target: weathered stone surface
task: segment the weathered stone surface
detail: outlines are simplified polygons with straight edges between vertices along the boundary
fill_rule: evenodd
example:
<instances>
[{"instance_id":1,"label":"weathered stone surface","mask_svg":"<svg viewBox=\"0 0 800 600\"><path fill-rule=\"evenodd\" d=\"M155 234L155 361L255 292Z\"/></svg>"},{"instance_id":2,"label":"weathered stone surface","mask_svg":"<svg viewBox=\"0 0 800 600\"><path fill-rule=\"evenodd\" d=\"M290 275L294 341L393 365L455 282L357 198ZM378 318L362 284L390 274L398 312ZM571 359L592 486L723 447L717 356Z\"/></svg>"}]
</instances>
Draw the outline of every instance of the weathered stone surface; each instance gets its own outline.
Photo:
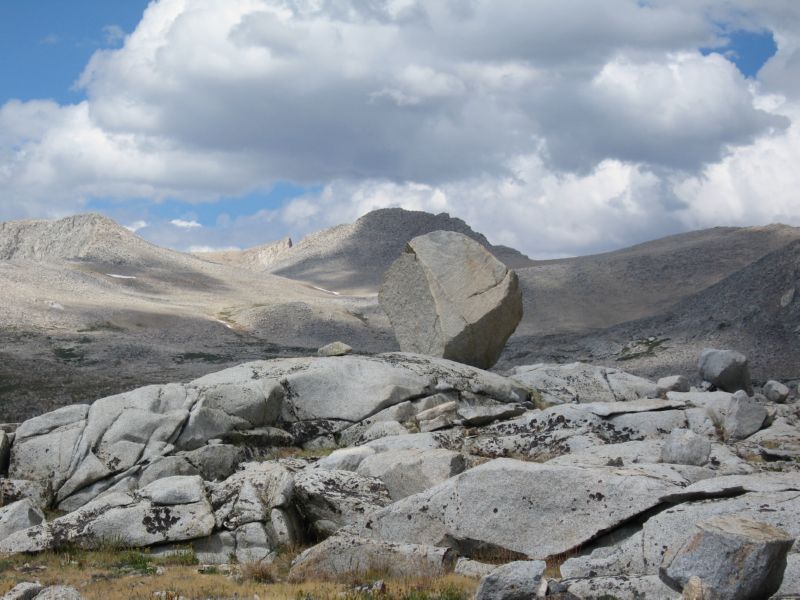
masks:
<instances>
[{"instance_id":1,"label":"weathered stone surface","mask_svg":"<svg viewBox=\"0 0 800 600\"><path fill-rule=\"evenodd\" d=\"M732 393L742 389L749 394L752 394L751 378L747 358L741 353L729 350L705 349L701 354L698 366L701 378L721 390Z\"/></svg>"},{"instance_id":2,"label":"weathered stone surface","mask_svg":"<svg viewBox=\"0 0 800 600\"><path fill-rule=\"evenodd\" d=\"M497 565L478 561L462 557L457 559L453 572L458 575L471 578L480 579L487 575L497 568Z\"/></svg>"},{"instance_id":3,"label":"weathered stone surface","mask_svg":"<svg viewBox=\"0 0 800 600\"><path fill-rule=\"evenodd\" d=\"M36 597L38 593L43 590L43 586L38 583L28 582L24 582L16 585L15 587L0 598L0 600L30 600Z\"/></svg>"},{"instance_id":4,"label":"weathered stone surface","mask_svg":"<svg viewBox=\"0 0 800 600\"><path fill-rule=\"evenodd\" d=\"M800 474L796 472L764 472L745 475L733 475L716 477L697 482L687 487L665 496L664 500L671 502L682 502L688 500L733 496L749 492L767 493L774 492L796 491L800 492Z\"/></svg>"},{"instance_id":5,"label":"weathered stone surface","mask_svg":"<svg viewBox=\"0 0 800 600\"><path fill-rule=\"evenodd\" d=\"M195 503L206 500L206 493L203 481L199 476L173 476L159 479L141 489L138 494L142 498L149 499L154 505L173 505Z\"/></svg>"},{"instance_id":6,"label":"weathered stone surface","mask_svg":"<svg viewBox=\"0 0 800 600\"><path fill-rule=\"evenodd\" d=\"M673 483L624 469L559 467L505 459L497 459L453 477L431 489L399 501L372 514L360 534L387 541L451 545L467 556L479 546L504 548L537 559L544 559L579 546L597 535L658 504L661 497L678 487ZM518 526L520 522L527 523L523 529Z\"/></svg>"},{"instance_id":7,"label":"weathered stone surface","mask_svg":"<svg viewBox=\"0 0 800 600\"><path fill-rule=\"evenodd\" d=\"M465 470L466 464L464 456L459 453L443 449L437 450L402 450L371 455L362 460L356 471L359 474L380 479L385 484L391 499L395 501L430 488Z\"/></svg>"},{"instance_id":8,"label":"weathered stone surface","mask_svg":"<svg viewBox=\"0 0 800 600\"><path fill-rule=\"evenodd\" d=\"M160 505L144 497L132 494L112 493L103 496L60 518L13 534L0 543L0 553L35 552L74 544L89 548L98 547L112 540L131 547L142 547L162 543L179 541L208 536L214 528L214 517L211 506L204 497L198 502L174 505ZM181 487L185 478L173 477L173 487ZM162 489L166 496L179 494L176 489L169 493ZM151 485L159 484L165 480L160 480Z\"/></svg>"},{"instance_id":9,"label":"weathered stone surface","mask_svg":"<svg viewBox=\"0 0 800 600\"><path fill-rule=\"evenodd\" d=\"M759 430L764 423L767 417L767 409L742 393L737 393L734 395L724 421L724 431L726 441L730 441L743 440Z\"/></svg>"},{"instance_id":10,"label":"weathered stone surface","mask_svg":"<svg viewBox=\"0 0 800 600\"><path fill-rule=\"evenodd\" d=\"M689 430L683 429L673 429L662 448L661 456L661 460L666 463L680 464L702 466L708 462L711 450L711 442L707 437L699 435Z\"/></svg>"},{"instance_id":11,"label":"weathered stone surface","mask_svg":"<svg viewBox=\"0 0 800 600\"><path fill-rule=\"evenodd\" d=\"M390 319L402 351L442 357L483 368L489 368L497 361L507 340L515 330L522 316L522 296L516 274L508 269L477 242L457 232L437 231L412 239L404 252L387 271L379 295L379 303Z\"/></svg>"},{"instance_id":12,"label":"weathered stone surface","mask_svg":"<svg viewBox=\"0 0 800 600\"><path fill-rule=\"evenodd\" d=\"M319 356L324 357L343 356L352 353L352 347L340 341L336 341L326 345L318 349L317 354Z\"/></svg>"},{"instance_id":13,"label":"weathered stone surface","mask_svg":"<svg viewBox=\"0 0 800 600\"><path fill-rule=\"evenodd\" d=\"M138 482L139 486L143 487L155 481L166 477L179 476L190 476L199 474L198 469L193 465L183 456L167 456L158 458L145 468L140 477Z\"/></svg>"},{"instance_id":14,"label":"weathered stone surface","mask_svg":"<svg viewBox=\"0 0 800 600\"><path fill-rule=\"evenodd\" d=\"M391 436L404 435L409 433L408 429L396 421L381 421L372 424L363 430L358 439L358 444L363 444L375 440Z\"/></svg>"},{"instance_id":15,"label":"weathered stone surface","mask_svg":"<svg viewBox=\"0 0 800 600\"><path fill-rule=\"evenodd\" d=\"M475 600L532 600L537 597L537 593L547 564L543 561L514 561L498 567L482 578L475 595Z\"/></svg>"},{"instance_id":16,"label":"weathered stone surface","mask_svg":"<svg viewBox=\"0 0 800 600\"><path fill-rule=\"evenodd\" d=\"M298 508L305 519L316 531L323 535L330 535L346 525L361 526L370 513L391 503L391 499L385 485L381 480L346 471L308 469L295 475L295 496Z\"/></svg>"},{"instance_id":17,"label":"weathered stone surface","mask_svg":"<svg viewBox=\"0 0 800 600\"><path fill-rule=\"evenodd\" d=\"M39 524L45 520L45 516L39 507L32 503L31 499L23 499L4 506L0 507L0 541L19 531L24 530Z\"/></svg>"},{"instance_id":18,"label":"weathered stone surface","mask_svg":"<svg viewBox=\"0 0 800 600\"><path fill-rule=\"evenodd\" d=\"M243 448L229 444L215 444L204 446L184 454L185 459L197 470L205 481L221 481L232 475L244 460L245 452Z\"/></svg>"},{"instance_id":19,"label":"weathered stone surface","mask_svg":"<svg viewBox=\"0 0 800 600\"><path fill-rule=\"evenodd\" d=\"M455 554L448 548L411 544L397 544L366 539L350 535L336 535L302 553L293 564L289 577L293 581L303 581L310 579L328 578L333 579L346 575L363 574L372 571L382 571L393 577L411 577L440 576L452 570L455 560Z\"/></svg>"},{"instance_id":20,"label":"weathered stone surface","mask_svg":"<svg viewBox=\"0 0 800 600\"><path fill-rule=\"evenodd\" d=\"M358 446L351 448L344 448L336 450L329 455L320 459L315 465L317 469L331 470L356 471L361 462L367 457L373 455L376 451L372 448L368 446Z\"/></svg>"},{"instance_id":21,"label":"weathered stone surface","mask_svg":"<svg viewBox=\"0 0 800 600\"><path fill-rule=\"evenodd\" d=\"M516 367L509 372L508 376L540 392L543 401L551 404L628 401L656 396L656 385L648 380L612 368L596 366L582 363L572 363L563 365L540 364Z\"/></svg>"},{"instance_id":22,"label":"weathered stone surface","mask_svg":"<svg viewBox=\"0 0 800 600\"><path fill-rule=\"evenodd\" d=\"M46 507L50 504L51 496L52 496L45 483L36 481L8 479L0 478L0 497L6 505L26 498L30 498L34 505L41 507Z\"/></svg>"},{"instance_id":23,"label":"weathered stone surface","mask_svg":"<svg viewBox=\"0 0 800 600\"><path fill-rule=\"evenodd\" d=\"M270 562L274 558L276 546L265 526L263 523L252 522L241 526L236 530L235 534L236 546L235 555L237 562L241 564L257 562Z\"/></svg>"},{"instance_id":24,"label":"weathered stone surface","mask_svg":"<svg viewBox=\"0 0 800 600\"><path fill-rule=\"evenodd\" d=\"M574 580L567 580L562 582L562 586L566 587L566 591L574 598L581 600L596 600L603 599L626 600L677 600L681 597L680 593L676 592L663 583L657 576L610 576L608 577L596 577Z\"/></svg>"},{"instance_id":25,"label":"weathered stone surface","mask_svg":"<svg viewBox=\"0 0 800 600\"><path fill-rule=\"evenodd\" d=\"M236 557L236 539L235 534L229 531L218 531L207 537L198 539L192 541L192 547L197 561L201 564L226 564L232 562Z\"/></svg>"},{"instance_id":26,"label":"weathered stone surface","mask_svg":"<svg viewBox=\"0 0 800 600\"><path fill-rule=\"evenodd\" d=\"M235 529L247 523L271 520L275 509L289 509L294 495L294 473L286 466L277 462L254 462L241 465L241 469L224 481L207 484L210 497L214 512L217 529Z\"/></svg>"},{"instance_id":27,"label":"weathered stone surface","mask_svg":"<svg viewBox=\"0 0 800 600\"><path fill-rule=\"evenodd\" d=\"M595 549L590 556L570 558L560 567L563 577L611 576L624 575L656 575L667 548L682 546L690 536L696 523L718 515L738 515L762 521L784 530L793 538L800 536L800 523L795 517L800 508L800 495L795 490L747 493L733 498L708 499L682 503L660 512L646 521L643 528L615 546ZM715 480L693 484L697 486L711 485ZM675 497L677 492L664 497Z\"/></svg>"},{"instance_id":28,"label":"weathered stone surface","mask_svg":"<svg viewBox=\"0 0 800 600\"><path fill-rule=\"evenodd\" d=\"M408 434L383 438L367 443L366 446L378 452L384 452L397 450L414 449L423 450L441 448L442 444L440 434L431 433Z\"/></svg>"},{"instance_id":29,"label":"weathered stone surface","mask_svg":"<svg viewBox=\"0 0 800 600\"><path fill-rule=\"evenodd\" d=\"M669 548L662 561L660 571L662 578L676 590L682 590L692 576L698 576L718 598L734 600L753 600L768 597L780 588L786 564L786 556L795 540L783 531L766 523L735 515L722 515L698 523L694 534L680 546Z\"/></svg>"},{"instance_id":30,"label":"weathered stone surface","mask_svg":"<svg viewBox=\"0 0 800 600\"><path fill-rule=\"evenodd\" d=\"M688 378L682 375L675 375L661 378L656 382L656 395L660 398L666 398L667 393L672 391L679 392L690 392L690 386Z\"/></svg>"},{"instance_id":31,"label":"weathered stone surface","mask_svg":"<svg viewBox=\"0 0 800 600\"><path fill-rule=\"evenodd\" d=\"M784 403L788 398L790 391L788 387L782 383L770 379L763 387L763 392L768 401L776 403Z\"/></svg>"},{"instance_id":32,"label":"weathered stone surface","mask_svg":"<svg viewBox=\"0 0 800 600\"><path fill-rule=\"evenodd\" d=\"M44 589L35 596L36 600L84 600L78 591L74 588L67 586L52 586Z\"/></svg>"}]
</instances>

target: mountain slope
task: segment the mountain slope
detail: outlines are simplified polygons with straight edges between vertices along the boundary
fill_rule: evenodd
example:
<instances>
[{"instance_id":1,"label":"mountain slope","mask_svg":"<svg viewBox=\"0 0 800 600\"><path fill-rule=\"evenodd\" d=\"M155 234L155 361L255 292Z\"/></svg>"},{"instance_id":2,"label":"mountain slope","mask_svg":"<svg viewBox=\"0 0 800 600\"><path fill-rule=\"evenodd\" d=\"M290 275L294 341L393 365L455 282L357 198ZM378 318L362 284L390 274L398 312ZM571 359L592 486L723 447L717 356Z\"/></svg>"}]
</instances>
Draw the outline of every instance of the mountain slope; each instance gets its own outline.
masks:
<instances>
[{"instance_id":1,"label":"mountain slope","mask_svg":"<svg viewBox=\"0 0 800 600\"><path fill-rule=\"evenodd\" d=\"M507 247L491 245L484 236L474 231L463 221L443 213L436 215L423 212L393 208L373 211L362 217L352 224L342 225L307 236L288 251L280 255L268 269L271 273L310 283L316 286L342 293L375 293L380 286L385 271L402 252L406 243L414 237L438 230L458 231L474 239L485 246L502 261L513 268L534 264L530 259L517 251Z\"/></svg>"},{"instance_id":2,"label":"mountain slope","mask_svg":"<svg viewBox=\"0 0 800 600\"><path fill-rule=\"evenodd\" d=\"M765 227L737 228L715 228L671 236L617 251L598 255L539 262L535 265L517 270L524 291L525 317L518 331L519 335L554 335L586 332L663 313L682 300L695 294L778 249L800 238L800 229L782 225L773 225Z\"/></svg>"},{"instance_id":3,"label":"mountain slope","mask_svg":"<svg viewBox=\"0 0 800 600\"><path fill-rule=\"evenodd\" d=\"M694 376L699 353L706 347L732 348L747 354L754 378L761 381L771 378L790 380L800 379L800 240L795 240L737 271L703 290L683 299L661 314L627 322L599 331L568 335L532 336L520 335L508 348L503 362L504 366L534 362L584 360L606 364L616 364L627 371L652 377L678 373Z\"/></svg>"}]
</instances>

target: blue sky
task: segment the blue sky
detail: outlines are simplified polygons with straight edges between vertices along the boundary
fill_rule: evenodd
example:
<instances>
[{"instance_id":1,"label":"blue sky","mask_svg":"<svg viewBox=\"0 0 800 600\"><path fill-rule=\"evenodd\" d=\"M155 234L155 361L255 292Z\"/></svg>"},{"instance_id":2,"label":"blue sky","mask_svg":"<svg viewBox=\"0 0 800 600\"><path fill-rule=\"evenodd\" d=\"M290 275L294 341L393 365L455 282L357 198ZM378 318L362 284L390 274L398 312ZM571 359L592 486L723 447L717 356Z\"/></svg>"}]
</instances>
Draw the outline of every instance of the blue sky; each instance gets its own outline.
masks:
<instances>
[{"instance_id":1,"label":"blue sky","mask_svg":"<svg viewBox=\"0 0 800 600\"><path fill-rule=\"evenodd\" d=\"M794 174L800 147L800 6L793 0L716 2L712 0L538 0L463 0L469 10L456 11L448 0L348 0L311 10L300 2L289 12L279 0L4 0L0 8L0 219L58 217L83 211L102 211L154 242L178 248L248 246L349 221L373 209L392 205L460 216L491 239L541 257L597 252L692 228L784 222L800 224L800 205L791 192L800 184Z\"/></svg>"}]
</instances>

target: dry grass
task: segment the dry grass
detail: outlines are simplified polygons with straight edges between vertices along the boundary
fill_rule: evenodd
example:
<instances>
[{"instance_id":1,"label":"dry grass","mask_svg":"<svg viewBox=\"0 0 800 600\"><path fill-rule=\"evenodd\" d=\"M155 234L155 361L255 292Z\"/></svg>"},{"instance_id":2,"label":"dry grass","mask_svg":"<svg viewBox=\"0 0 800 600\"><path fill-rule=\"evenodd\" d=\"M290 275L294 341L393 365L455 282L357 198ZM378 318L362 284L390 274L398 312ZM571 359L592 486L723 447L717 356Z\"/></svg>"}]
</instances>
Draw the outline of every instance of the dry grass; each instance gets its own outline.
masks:
<instances>
[{"instance_id":1,"label":"dry grass","mask_svg":"<svg viewBox=\"0 0 800 600\"><path fill-rule=\"evenodd\" d=\"M235 576L226 575L222 569L200 574L189 553L163 559L141 551L108 549L99 551L72 551L45 553L35 556L14 556L0 560L0 596L19 583L26 581L38 581L45 585L67 585L75 587L88 600L151 600L157 591L192 599L249 598L256 596L273 600L297 600L311 597L315 600L338 600L370 597L352 592L352 584L371 582L369 574L339 582L266 583L255 579L283 578L292 557L293 552L282 553L272 567L263 569L254 565L241 565L241 574L234 570ZM387 593L380 597L389 600L468 600L474 593L477 584L474 580L453 575L447 575L440 578L414 578L387 580Z\"/></svg>"}]
</instances>

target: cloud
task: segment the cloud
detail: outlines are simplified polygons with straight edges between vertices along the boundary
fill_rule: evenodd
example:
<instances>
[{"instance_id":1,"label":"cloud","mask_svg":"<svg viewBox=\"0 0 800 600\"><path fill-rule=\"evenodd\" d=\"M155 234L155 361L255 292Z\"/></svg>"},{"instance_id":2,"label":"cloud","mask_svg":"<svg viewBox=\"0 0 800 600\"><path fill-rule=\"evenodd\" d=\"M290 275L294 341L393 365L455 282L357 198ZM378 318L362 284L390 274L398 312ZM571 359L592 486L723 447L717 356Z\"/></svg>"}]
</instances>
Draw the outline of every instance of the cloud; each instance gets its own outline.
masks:
<instances>
[{"instance_id":1,"label":"cloud","mask_svg":"<svg viewBox=\"0 0 800 600\"><path fill-rule=\"evenodd\" d=\"M124 204L126 200L216 202L266 188L278 180L324 188L322 193L293 200L281 208L202 227L194 220L165 221L143 213L141 233L156 241L184 249L196 245L224 247L232 235L241 246L354 219L373 207L397 206L455 213L492 238L541 256L595 251L697 226L775 219L800 222L800 209L782 200L758 201L758 190L772 190L773 198L786 197L774 182L794 183L778 166L796 164L800 61L800 11L793 1L713 0L541 0L393 0L322 2L283 0L159 0L151 3L130 36L114 25L106 28L108 48L95 53L77 82L87 99L74 105L11 100L0 108L0 216L55 216L80 210L95 197ZM754 81L747 80L724 55L701 55L701 47L724 47L727 34L737 28L773 31L779 49Z\"/></svg>"},{"instance_id":2,"label":"cloud","mask_svg":"<svg viewBox=\"0 0 800 600\"><path fill-rule=\"evenodd\" d=\"M61 42L60 36L53 34L48 34L39 40L39 44L44 45L55 45Z\"/></svg>"},{"instance_id":3,"label":"cloud","mask_svg":"<svg viewBox=\"0 0 800 600\"><path fill-rule=\"evenodd\" d=\"M128 225L126 225L125 228L134 233L142 229L147 227L148 225L147 221L143 220L138 220Z\"/></svg>"},{"instance_id":4,"label":"cloud","mask_svg":"<svg viewBox=\"0 0 800 600\"><path fill-rule=\"evenodd\" d=\"M195 220L172 219L170 222L173 226L184 229L189 229L200 228L203 226Z\"/></svg>"}]
</instances>

